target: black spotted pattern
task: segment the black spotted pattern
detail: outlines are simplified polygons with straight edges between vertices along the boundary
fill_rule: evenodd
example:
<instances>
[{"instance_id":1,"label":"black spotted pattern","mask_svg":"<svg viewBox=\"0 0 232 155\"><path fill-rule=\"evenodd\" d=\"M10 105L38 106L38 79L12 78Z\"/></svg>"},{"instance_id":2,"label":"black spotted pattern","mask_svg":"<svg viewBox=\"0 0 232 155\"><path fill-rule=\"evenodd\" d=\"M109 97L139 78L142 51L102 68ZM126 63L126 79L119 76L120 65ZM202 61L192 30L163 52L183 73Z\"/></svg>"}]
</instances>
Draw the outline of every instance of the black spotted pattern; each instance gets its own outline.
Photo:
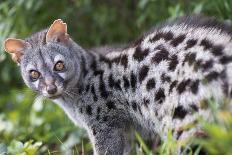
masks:
<instances>
[{"instance_id":1,"label":"black spotted pattern","mask_svg":"<svg viewBox=\"0 0 232 155\"><path fill-rule=\"evenodd\" d=\"M186 50L193 47L195 44L196 46L197 40L195 39L191 39L186 42L187 46L185 47L185 51Z\"/></svg>"},{"instance_id":2,"label":"black spotted pattern","mask_svg":"<svg viewBox=\"0 0 232 155\"><path fill-rule=\"evenodd\" d=\"M159 63L164 60L168 60L169 52L162 46L158 46L156 49L158 50L152 58L152 60L151 61L156 64Z\"/></svg>"},{"instance_id":3,"label":"black spotted pattern","mask_svg":"<svg viewBox=\"0 0 232 155\"><path fill-rule=\"evenodd\" d=\"M92 115L92 107L89 105L88 104L86 108L86 112L88 115Z\"/></svg>"},{"instance_id":4,"label":"black spotted pattern","mask_svg":"<svg viewBox=\"0 0 232 155\"><path fill-rule=\"evenodd\" d=\"M213 72L208 73L205 77L208 83L209 82L210 82L217 79L220 75L220 73L215 71L211 71Z\"/></svg>"},{"instance_id":5,"label":"black spotted pattern","mask_svg":"<svg viewBox=\"0 0 232 155\"><path fill-rule=\"evenodd\" d=\"M184 61L182 62L188 62L188 63L190 67L193 63L194 62L196 61L196 53L188 53L185 57Z\"/></svg>"},{"instance_id":6,"label":"black spotted pattern","mask_svg":"<svg viewBox=\"0 0 232 155\"><path fill-rule=\"evenodd\" d=\"M91 87L91 92L93 96L93 100L96 102L98 99L98 98L95 92L95 88L93 84Z\"/></svg>"},{"instance_id":7,"label":"black spotted pattern","mask_svg":"<svg viewBox=\"0 0 232 155\"><path fill-rule=\"evenodd\" d=\"M129 89L130 83L126 76L123 76L124 87L127 91L128 87Z\"/></svg>"},{"instance_id":8,"label":"black spotted pattern","mask_svg":"<svg viewBox=\"0 0 232 155\"><path fill-rule=\"evenodd\" d=\"M146 77L148 75L149 67L145 65L145 66L142 67L139 72L139 82L142 83L142 82Z\"/></svg>"},{"instance_id":9,"label":"black spotted pattern","mask_svg":"<svg viewBox=\"0 0 232 155\"><path fill-rule=\"evenodd\" d=\"M213 55L218 56L219 56L223 55L223 51L224 47L221 45L216 45L212 47L212 51Z\"/></svg>"},{"instance_id":10,"label":"black spotted pattern","mask_svg":"<svg viewBox=\"0 0 232 155\"><path fill-rule=\"evenodd\" d=\"M179 83L177 87L177 90L179 94L183 93L186 89L188 85L191 81L190 79L186 79L188 80L184 80Z\"/></svg>"},{"instance_id":11,"label":"black spotted pattern","mask_svg":"<svg viewBox=\"0 0 232 155\"><path fill-rule=\"evenodd\" d=\"M177 85L178 81L176 80L172 82L169 89L169 93L171 93L174 87Z\"/></svg>"},{"instance_id":12,"label":"black spotted pattern","mask_svg":"<svg viewBox=\"0 0 232 155\"><path fill-rule=\"evenodd\" d=\"M128 64L128 59L127 55L122 55L120 60L120 64L126 69Z\"/></svg>"},{"instance_id":13,"label":"black spotted pattern","mask_svg":"<svg viewBox=\"0 0 232 155\"><path fill-rule=\"evenodd\" d=\"M155 97L155 101L159 104L161 104L164 100L165 98L164 89L161 88L156 92Z\"/></svg>"},{"instance_id":14,"label":"black spotted pattern","mask_svg":"<svg viewBox=\"0 0 232 155\"><path fill-rule=\"evenodd\" d=\"M232 62L232 56L222 56L219 61L221 62L219 63L226 64L227 64Z\"/></svg>"},{"instance_id":15,"label":"black spotted pattern","mask_svg":"<svg viewBox=\"0 0 232 155\"><path fill-rule=\"evenodd\" d=\"M200 44L200 45L204 47L204 50L208 50L209 49L213 46L211 42L207 39L203 39Z\"/></svg>"},{"instance_id":16,"label":"black spotted pattern","mask_svg":"<svg viewBox=\"0 0 232 155\"><path fill-rule=\"evenodd\" d=\"M175 108L173 116L173 119L184 119L187 114L188 113L186 109L185 110L183 106L179 106Z\"/></svg>"},{"instance_id":17,"label":"black spotted pattern","mask_svg":"<svg viewBox=\"0 0 232 155\"><path fill-rule=\"evenodd\" d=\"M196 81L192 81L190 87L190 88L192 92L192 93L197 94L199 87L199 85L200 81L198 80L194 80Z\"/></svg>"},{"instance_id":18,"label":"black spotted pattern","mask_svg":"<svg viewBox=\"0 0 232 155\"><path fill-rule=\"evenodd\" d=\"M177 55L172 55L170 59L170 62L168 68L169 70L174 71L175 70L177 65L178 65L178 59Z\"/></svg>"},{"instance_id":19,"label":"black spotted pattern","mask_svg":"<svg viewBox=\"0 0 232 155\"><path fill-rule=\"evenodd\" d=\"M99 89L101 96L102 97L106 99L109 95L109 93L106 89L106 87L102 77L99 79Z\"/></svg>"},{"instance_id":20,"label":"black spotted pattern","mask_svg":"<svg viewBox=\"0 0 232 155\"><path fill-rule=\"evenodd\" d=\"M161 80L164 84L166 82L170 82L171 81L171 77L167 75L165 74L167 73L162 73L161 78Z\"/></svg>"},{"instance_id":21,"label":"black spotted pattern","mask_svg":"<svg viewBox=\"0 0 232 155\"><path fill-rule=\"evenodd\" d=\"M131 105L132 103L132 109L135 111L137 111L137 103L134 101L132 101Z\"/></svg>"},{"instance_id":22,"label":"black spotted pattern","mask_svg":"<svg viewBox=\"0 0 232 155\"><path fill-rule=\"evenodd\" d=\"M155 79L153 78L152 78L148 80L146 85L146 89L149 91L152 89L154 89L156 85Z\"/></svg>"},{"instance_id":23,"label":"black spotted pattern","mask_svg":"<svg viewBox=\"0 0 232 155\"><path fill-rule=\"evenodd\" d=\"M132 72L131 71L130 78L130 83L133 90L134 92L136 88L136 84L137 80L135 74Z\"/></svg>"},{"instance_id":24,"label":"black spotted pattern","mask_svg":"<svg viewBox=\"0 0 232 155\"><path fill-rule=\"evenodd\" d=\"M109 110L114 109L116 109L115 103L113 101L110 101L106 102L106 105Z\"/></svg>"},{"instance_id":25,"label":"black spotted pattern","mask_svg":"<svg viewBox=\"0 0 232 155\"><path fill-rule=\"evenodd\" d=\"M143 100L143 105L147 108L150 103L150 100L145 98Z\"/></svg>"},{"instance_id":26,"label":"black spotted pattern","mask_svg":"<svg viewBox=\"0 0 232 155\"><path fill-rule=\"evenodd\" d=\"M185 40L186 36L183 34L181 35L180 35L175 38L171 41L171 46L172 44L175 48L177 46Z\"/></svg>"},{"instance_id":27,"label":"black spotted pattern","mask_svg":"<svg viewBox=\"0 0 232 155\"><path fill-rule=\"evenodd\" d=\"M144 59L149 53L149 49L142 50L142 49L139 45L138 48L137 46L133 55L133 58L139 62L141 62L143 59L144 61Z\"/></svg>"}]
</instances>

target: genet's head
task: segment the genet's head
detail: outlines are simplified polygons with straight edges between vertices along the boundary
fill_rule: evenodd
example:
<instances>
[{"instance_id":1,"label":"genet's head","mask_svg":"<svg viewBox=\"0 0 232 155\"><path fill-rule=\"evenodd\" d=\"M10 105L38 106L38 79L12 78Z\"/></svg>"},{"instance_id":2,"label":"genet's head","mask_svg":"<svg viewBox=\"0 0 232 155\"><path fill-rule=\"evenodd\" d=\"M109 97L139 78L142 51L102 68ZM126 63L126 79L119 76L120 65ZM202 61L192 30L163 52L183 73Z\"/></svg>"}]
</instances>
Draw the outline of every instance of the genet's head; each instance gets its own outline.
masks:
<instances>
[{"instance_id":1,"label":"genet's head","mask_svg":"<svg viewBox=\"0 0 232 155\"><path fill-rule=\"evenodd\" d=\"M52 98L56 98L67 92L68 88L73 86L74 83L77 82L80 74L80 66L77 60L74 61L75 53L71 51L70 44L71 40L67 32L67 25L61 20L59 19L54 21L50 28L39 35L34 36L24 40L10 38L5 41L4 45L6 52L10 53L13 59L20 67L22 76L26 84L33 90L41 94L46 97Z\"/></svg>"}]
</instances>

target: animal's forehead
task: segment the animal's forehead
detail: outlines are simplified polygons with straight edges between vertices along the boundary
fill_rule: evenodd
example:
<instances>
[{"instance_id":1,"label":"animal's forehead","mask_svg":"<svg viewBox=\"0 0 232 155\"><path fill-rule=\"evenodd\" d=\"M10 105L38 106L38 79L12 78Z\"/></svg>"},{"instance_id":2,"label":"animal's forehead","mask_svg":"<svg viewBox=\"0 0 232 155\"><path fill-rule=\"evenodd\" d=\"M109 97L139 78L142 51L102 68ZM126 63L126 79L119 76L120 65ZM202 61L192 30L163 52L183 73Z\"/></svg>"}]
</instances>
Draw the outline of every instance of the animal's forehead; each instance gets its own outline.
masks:
<instances>
[{"instance_id":1,"label":"animal's forehead","mask_svg":"<svg viewBox=\"0 0 232 155\"><path fill-rule=\"evenodd\" d=\"M29 64L35 65L43 63L47 63L48 64L54 61L57 59L63 60L70 56L66 48L62 46L51 44L48 45L46 45L34 47L26 50L21 62L24 67L25 67Z\"/></svg>"}]
</instances>

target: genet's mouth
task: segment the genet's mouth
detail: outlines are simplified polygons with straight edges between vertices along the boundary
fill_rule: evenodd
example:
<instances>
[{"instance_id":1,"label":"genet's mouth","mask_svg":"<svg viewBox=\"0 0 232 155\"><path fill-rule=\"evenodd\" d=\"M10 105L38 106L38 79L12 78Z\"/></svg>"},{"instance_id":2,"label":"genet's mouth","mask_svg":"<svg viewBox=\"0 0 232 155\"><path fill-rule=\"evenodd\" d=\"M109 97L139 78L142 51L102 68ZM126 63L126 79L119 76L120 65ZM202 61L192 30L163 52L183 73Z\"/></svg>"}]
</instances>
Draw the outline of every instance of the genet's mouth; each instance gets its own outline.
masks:
<instances>
[{"instance_id":1,"label":"genet's mouth","mask_svg":"<svg viewBox=\"0 0 232 155\"><path fill-rule=\"evenodd\" d=\"M47 97L50 99L56 99L60 97L61 97L60 93L59 95L55 95Z\"/></svg>"}]
</instances>

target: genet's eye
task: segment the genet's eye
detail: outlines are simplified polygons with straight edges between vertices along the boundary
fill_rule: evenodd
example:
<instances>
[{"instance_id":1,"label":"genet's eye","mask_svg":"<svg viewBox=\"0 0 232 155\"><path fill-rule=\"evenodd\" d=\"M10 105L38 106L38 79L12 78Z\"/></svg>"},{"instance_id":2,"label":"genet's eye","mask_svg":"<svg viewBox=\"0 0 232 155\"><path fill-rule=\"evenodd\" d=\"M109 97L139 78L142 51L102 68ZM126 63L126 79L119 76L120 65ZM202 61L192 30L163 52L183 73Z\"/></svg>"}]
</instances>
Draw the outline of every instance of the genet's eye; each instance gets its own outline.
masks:
<instances>
[{"instance_id":1,"label":"genet's eye","mask_svg":"<svg viewBox=\"0 0 232 155\"><path fill-rule=\"evenodd\" d=\"M40 73L39 72L35 70L31 70L30 72L30 76L33 80L37 80L40 76Z\"/></svg>"},{"instance_id":2,"label":"genet's eye","mask_svg":"<svg viewBox=\"0 0 232 155\"><path fill-rule=\"evenodd\" d=\"M59 61L55 64L54 69L56 71L63 71L65 67L63 62L61 61Z\"/></svg>"}]
</instances>

